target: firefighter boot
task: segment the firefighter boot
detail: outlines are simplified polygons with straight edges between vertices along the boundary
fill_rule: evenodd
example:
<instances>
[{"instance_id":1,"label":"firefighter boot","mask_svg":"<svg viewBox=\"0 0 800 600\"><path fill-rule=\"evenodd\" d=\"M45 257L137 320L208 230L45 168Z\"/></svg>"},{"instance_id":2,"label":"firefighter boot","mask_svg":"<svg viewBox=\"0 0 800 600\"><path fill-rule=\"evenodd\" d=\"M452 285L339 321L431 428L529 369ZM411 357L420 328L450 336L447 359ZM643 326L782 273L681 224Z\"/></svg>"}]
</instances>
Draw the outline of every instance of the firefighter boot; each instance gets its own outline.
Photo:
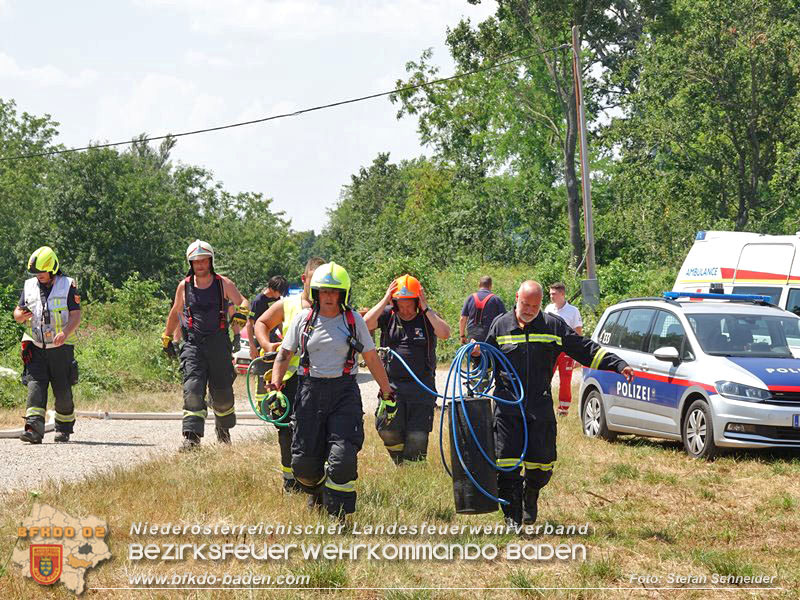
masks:
<instances>
[{"instance_id":1,"label":"firefighter boot","mask_svg":"<svg viewBox=\"0 0 800 600\"><path fill-rule=\"evenodd\" d=\"M231 444L231 440L230 431L228 428L216 427L216 434L218 442L225 444Z\"/></svg>"},{"instance_id":2,"label":"firefighter boot","mask_svg":"<svg viewBox=\"0 0 800 600\"><path fill-rule=\"evenodd\" d=\"M185 452L193 450L200 447L200 436L195 433L186 431L183 434L184 439L181 447L181 451Z\"/></svg>"},{"instance_id":3,"label":"firefighter boot","mask_svg":"<svg viewBox=\"0 0 800 600\"><path fill-rule=\"evenodd\" d=\"M24 432L19 437L20 440L31 444L38 444L42 443L44 432L44 422L40 419L27 419L25 425Z\"/></svg>"},{"instance_id":4,"label":"firefighter boot","mask_svg":"<svg viewBox=\"0 0 800 600\"><path fill-rule=\"evenodd\" d=\"M65 432L61 431L63 432L57 432L55 436L54 441L58 443L64 443L69 442L71 434L69 432Z\"/></svg>"},{"instance_id":5,"label":"firefighter boot","mask_svg":"<svg viewBox=\"0 0 800 600\"><path fill-rule=\"evenodd\" d=\"M539 489L526 486L524 497L523 520L522 519L523 524L528 525L535 523L538 513L538 505Z\"/></svg>"},{"instance_id":6,"label":"firefighter boot","mask_svg":"<svg viewBox=\"0 0 800 600\"><path fill-rule=\"evenodd\" d=\"M509 500L509 504L501 504L507 526L517 528L521 526L522 522L523 505L522 498L522 488L521 483L514 482L513 487L501 484L499 492L500 496Z\"/></svg>"}]
</instances>

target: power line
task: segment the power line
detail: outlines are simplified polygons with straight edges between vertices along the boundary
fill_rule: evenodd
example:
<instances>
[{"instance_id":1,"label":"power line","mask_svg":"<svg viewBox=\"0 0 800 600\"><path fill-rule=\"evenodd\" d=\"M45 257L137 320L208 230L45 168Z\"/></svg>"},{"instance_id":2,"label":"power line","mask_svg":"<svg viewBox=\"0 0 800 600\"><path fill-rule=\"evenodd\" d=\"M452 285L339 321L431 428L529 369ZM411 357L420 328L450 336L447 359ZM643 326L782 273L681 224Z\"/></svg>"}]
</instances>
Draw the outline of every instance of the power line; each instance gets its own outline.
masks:
<instances>
[{"instance_id":1,"label":"power line","mask_svg":"<svg viewBox=\"0 0 800 600\"><path fill-rule=\"evenodd\" d=\"M569 44L562 45L496 63L447 77L363 96L302 109L293 112L280 114L252 120L183 132L87 146L5 157L0 157L0 162L50 156L83 151L91 149L106 148L194 135L251 125L282 119L294 117L309 113L323 110L423 88L473 75L518 62L549 52L569 48ZM503 58L512 54L513 51L498 57Z\"/></svg>"}]
</instances>

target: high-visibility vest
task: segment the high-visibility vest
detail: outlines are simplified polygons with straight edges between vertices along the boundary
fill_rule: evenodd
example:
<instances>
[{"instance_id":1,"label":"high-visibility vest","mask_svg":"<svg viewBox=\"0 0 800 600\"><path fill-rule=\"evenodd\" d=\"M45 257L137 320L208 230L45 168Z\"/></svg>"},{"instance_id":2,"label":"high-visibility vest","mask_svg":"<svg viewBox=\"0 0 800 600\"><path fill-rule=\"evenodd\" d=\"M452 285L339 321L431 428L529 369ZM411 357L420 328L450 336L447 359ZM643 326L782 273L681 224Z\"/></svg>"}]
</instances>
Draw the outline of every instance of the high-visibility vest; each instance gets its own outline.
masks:
<instances>
[{"instance_id":1,"label":"high-visibility vest","mask_svg":"<svg viewBox=\"0 0 800 600\"><path fill-rule=\"evenodd\" d=\"M282 338L285 339L289 326L294 318L302 309L302 294L285 297L282 302L284 315L282 326ZM283 380L286 381L292 377L297 371L300 360L300 355L296 352L290 361L289 366Z\"/></svg>"},{"instance_id":2,"label":"high-visibility vest","mask_svg":"<svg viewBox=\"0 0 800 600\"><path fill-rule=\"evenodd\" d=\"M74 279L63 275L55 275L47 298L46 307L42 301L42 294L36 277L26 280L24 287L24 295L26 307L33 315L28 324L27 329L23 337L23 341L32 341L39 347L52 346L55 336L65 328L69 321L68 298L70 287L74 285ZM74 344L75 337L74 332L68 336L66 343Z\"/></svg>"}]
</instances>

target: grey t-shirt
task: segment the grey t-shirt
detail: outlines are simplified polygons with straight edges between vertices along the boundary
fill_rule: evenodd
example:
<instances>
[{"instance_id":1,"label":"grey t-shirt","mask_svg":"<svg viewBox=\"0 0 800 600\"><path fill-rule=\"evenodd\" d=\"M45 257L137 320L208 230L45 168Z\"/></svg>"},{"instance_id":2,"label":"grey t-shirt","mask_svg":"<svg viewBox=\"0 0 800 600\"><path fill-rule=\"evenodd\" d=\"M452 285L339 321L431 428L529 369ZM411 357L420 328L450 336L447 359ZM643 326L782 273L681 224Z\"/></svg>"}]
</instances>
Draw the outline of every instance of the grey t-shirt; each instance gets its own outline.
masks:
<instances>
[{"instance_id":1,"label":"grey t-shirt","mask_svg":"<svg viewBox=\"0 0 800 600\"><path fill-rule=\"evenodd\" d=\"M317 314L307 342L310 362L310 376L324 378L340 377L350 348L347 342L349 331L344 313L328 319ZM289 325L281 348L299 354L300 338L307 317L312 309L304 309L297 314ZM363 346L363 353L375 349L375 344L363 319L357 312L353 311L357 339ZM353 375L358 372L357 362L349 374Z\"/></svg>"}]
</instances>

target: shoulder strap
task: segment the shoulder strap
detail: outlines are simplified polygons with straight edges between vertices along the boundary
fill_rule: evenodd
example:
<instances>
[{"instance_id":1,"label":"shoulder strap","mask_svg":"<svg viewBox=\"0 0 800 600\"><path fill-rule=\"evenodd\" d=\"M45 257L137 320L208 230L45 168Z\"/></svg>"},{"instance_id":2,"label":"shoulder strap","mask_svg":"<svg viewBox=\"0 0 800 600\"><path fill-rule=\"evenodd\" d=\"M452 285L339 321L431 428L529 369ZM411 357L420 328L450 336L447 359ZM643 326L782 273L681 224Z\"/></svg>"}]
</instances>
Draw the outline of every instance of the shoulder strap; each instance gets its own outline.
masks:
<instances>
[{"instance_id":1,"label":"shoulder strap","mask_svg":"<svg viewBox=\"0 0 800 600\"><path fill-rule=\"evenodd\" d=\"M193 325L192 316L190 307L189 298L189 294L193 287L192 275L190 275L185 278L184 299L184 311L186 315L187 330L191 332Z\"/></svg>"},{"instance_id":2,"label":"shoulder strap","mask_svg":"<svg viewBox=\"0 0 800 600\"><path fill-rule=\"evenodd\" d=\"M310 310L303 324L299 342L300 356L300 366L302 367L304 376L308 376L310 371L310 359L307 344L308 338L312 329L317 310L316 302Z\"/></svg>"},{"instance_id":3,"label":"shoulder strap","mask_svg":"<svg viewBox=\"0 0 800 600\"><path fill-rule=\"evenodd\" d=\"M224 331L227 327L227 318L225 302L224 287L224 283L221 276L215 273L215 279L218 283L220 296L220 329Z\"/></svg>"},{"instance_id":4,"label":"shoulder strap","mask_svg":"<svg viewBox=\"0 0 800 600\"><path fill-rule=\"evenodd\" d=\"M357 352L354 344L350 343L348 353L343 370L343 375L348 375L356 364L355 358L356 359ZM348 307L346 307L344 316L352 339L357 340L355 320L352 310Z\"/></svg>"},{"instance_id":5,"label":"shoulder strap","mask_svg":"<svg viewBox=\"0 0 800 600\"><path fill-rule=\"evenodd\" d=\"M479 324L483 317L483 312L484 308L490 299L495 296L491 292L484 297L483 300L479 300L477 292L473 294L473 298L475 303L476 311L474 319L474 323Z\"/></svg>"}]
</instances>

